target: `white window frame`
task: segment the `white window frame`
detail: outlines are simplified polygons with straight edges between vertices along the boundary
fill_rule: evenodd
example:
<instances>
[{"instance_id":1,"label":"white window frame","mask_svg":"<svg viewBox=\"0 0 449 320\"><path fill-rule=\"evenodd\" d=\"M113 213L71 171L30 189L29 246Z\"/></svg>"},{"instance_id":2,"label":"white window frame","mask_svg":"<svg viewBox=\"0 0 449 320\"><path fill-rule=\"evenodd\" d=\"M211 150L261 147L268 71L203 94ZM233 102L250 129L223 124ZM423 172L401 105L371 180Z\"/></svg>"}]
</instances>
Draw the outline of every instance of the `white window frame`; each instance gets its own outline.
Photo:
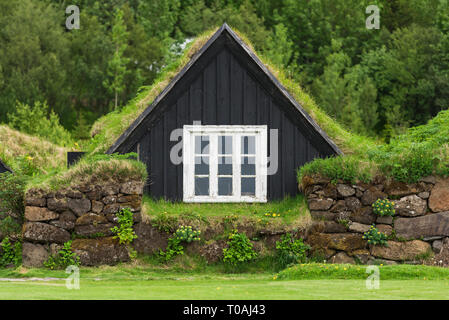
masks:
<instances>
[{"instance_id":1,"label":"white window frame","mask_svg":"<svg viewBox=\"0 0 449 320\"><path fill-rule=\"evenodd\" d=\"M183 125L183 201L191 203L235 202L267 202L267 125L236 126L220 125ZM233 172L232 176L233 186L232 184L233 195L227 196L218 196L218 136L232 136L232 162ZM209 135L209 195L205 196L195 196L195 137L200 135ZM241 136L255 136L255 159L256 163L255 186L255 196L241 195Z\"/></svg>"}]
</instances>

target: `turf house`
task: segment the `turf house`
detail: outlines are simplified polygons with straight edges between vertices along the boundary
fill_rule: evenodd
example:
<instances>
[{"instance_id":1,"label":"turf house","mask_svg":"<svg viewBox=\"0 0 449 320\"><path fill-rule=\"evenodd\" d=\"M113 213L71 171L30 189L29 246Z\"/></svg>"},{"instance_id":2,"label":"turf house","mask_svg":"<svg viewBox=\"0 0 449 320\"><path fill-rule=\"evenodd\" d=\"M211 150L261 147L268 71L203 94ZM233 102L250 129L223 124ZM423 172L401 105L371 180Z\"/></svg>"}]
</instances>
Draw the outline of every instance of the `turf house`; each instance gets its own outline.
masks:
<instances>
[{"instance_id":1,"label":"turf house","mask_svg":"<svg viewBox=\"0 0 449 320\"><path fill-rule=\"evenodd\" d=\"M343 153L337 146L281 84L256 55L228 25L224 24L203 46L198 49L187 64L179 71L156 97L108 149L106 153L120 153L137 152L140 160L146 164L149 175L145 192L153 197L186 202L264 202L299 193L296 175L297 168L316 158L323 158Z\"/></svg>"}]
</instances>

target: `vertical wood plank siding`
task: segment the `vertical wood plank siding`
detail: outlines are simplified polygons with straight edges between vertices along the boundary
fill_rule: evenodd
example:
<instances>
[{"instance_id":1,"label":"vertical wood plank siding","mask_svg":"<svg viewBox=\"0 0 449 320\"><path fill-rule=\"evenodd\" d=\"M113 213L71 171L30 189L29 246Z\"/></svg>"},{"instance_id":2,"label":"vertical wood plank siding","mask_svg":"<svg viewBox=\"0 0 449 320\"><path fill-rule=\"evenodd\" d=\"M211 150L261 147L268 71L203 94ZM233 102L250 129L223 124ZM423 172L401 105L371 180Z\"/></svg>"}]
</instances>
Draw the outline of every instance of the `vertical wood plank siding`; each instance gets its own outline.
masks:
<instances>
[{"instance_id":1,"label":"vertical wood plank siding","mask_svg":"<svg viewBox=\"0 0 449 320\"><path fill-rule=\"evenodd\" d=\"M238 49L224 36L222 41L217 40L173 88L171 92L161 101L157 112L151 113L151 119L141 125L146 128L137 130L134 143L125 143L121 153L136 150L140 153L139 159L147 164L150 179L145 191L153 197L180 201L183 197L182 164L174 165L170 160L170 150L178 141L170 141L170 135L172 131L185 125L190 125L195 121L200 121L204 125L268 125L268 129L278 129L278 172L268 177L268 199L271 200L297 194L296 169L317 157L331 156L335 153L311 128L306 126L304 121L288 102L277 95L266 79L261 79L256 67L246 60L245 55L239 54ZM268 152L273 141L269 141Z\"/></svg>"}]
</instances>

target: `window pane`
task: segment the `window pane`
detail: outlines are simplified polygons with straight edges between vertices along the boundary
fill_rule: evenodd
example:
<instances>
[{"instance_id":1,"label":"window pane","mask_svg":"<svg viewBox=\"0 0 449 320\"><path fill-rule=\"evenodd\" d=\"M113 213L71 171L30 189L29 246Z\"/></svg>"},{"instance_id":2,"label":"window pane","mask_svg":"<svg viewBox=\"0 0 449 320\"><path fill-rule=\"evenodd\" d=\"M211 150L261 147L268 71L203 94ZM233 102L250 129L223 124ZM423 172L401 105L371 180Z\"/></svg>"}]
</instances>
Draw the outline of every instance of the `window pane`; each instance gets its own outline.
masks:
<instances>
[{"instance_id":1,"label":"window pane","mask_svg":"<svg viewBox=\"0 0 449 320\"><path fill-rule=\"evenodd\" d=\"M255 154L255 136L244 136L242 137L241 146L241 153L244 154Z\"/></svg>"},{"instance_id":2,"label":"window pane","mask_svg":"<svg viewBox=\"0 0 449 320\"><path fill-rule=\"evenodd\" d=\"M195 136L195 154L209 154L209 136Z\"/></svg>"},{"instance_id":3,"label":"window pane","mask_svg":"<svg viewBox=\"0 0 449 320\"><path fill-rule=\"evenodd\" d=\"M208 175L209 173L209 157L204 156L200 157L196 156L195 159L195 175Z\"/></svg>"},{"instance_id":4,"label":"window pane","mask_svg":"<svg viewBox=\"0 0 449 320\"><path fill-rule=\"evenodd\" d=\"M202 178L204 177L195 177L195 194L196 196L200 196L209 195L209 179L208 177Z\"/></svg>"},{"instance_id":5,"label":"window pane","mask_svg":"<svg viewBox=\"0 0 449 320\"><path fill-rule=\"evenodd\" d=\"M218 153L221 154L232 154L232 136L219 136L218 139Z\"/></svg>"},{"instance_id":6,"label":"window pane","mask_svg":"<svg viewBox=\"0 0 449 320\"><path fill-rule=\"evenodd\" d=\"M221 196L228 196L232 195L232 178L224 177L226 178L218 178L218 195Z\"/></svg>"},{"instance_id":7,"label":"window pane","mask_svg":"<svg viewBox=\"0 0 449 320\"><path fill-rule=\"evenodd\" d=\"M246 178L242 177L241 182L241 195L244 196L254 196L255 194L255 179L254 177L250 178Z\"/></svg>"},{"instance_id":8,"label":"window pane","mask_svg":"<svg viewBox=\"0 0 449 320\"><path fill-rule=\"evenodd\" d=\"M219 156L218 159L218 175L232 175L232 156Z\"/></svg>"},{"instance_id":9,"label":"window pane","mask_svg":"<svg viewBox=\"0 0 449 320\"><path fill-rule=\"evenodd\" d=\"M254 175L256 174L255 161L255 157L253 156L250 157L246 156L242 158L241 171L241 175Z\"/></svg>"}]
</instances>

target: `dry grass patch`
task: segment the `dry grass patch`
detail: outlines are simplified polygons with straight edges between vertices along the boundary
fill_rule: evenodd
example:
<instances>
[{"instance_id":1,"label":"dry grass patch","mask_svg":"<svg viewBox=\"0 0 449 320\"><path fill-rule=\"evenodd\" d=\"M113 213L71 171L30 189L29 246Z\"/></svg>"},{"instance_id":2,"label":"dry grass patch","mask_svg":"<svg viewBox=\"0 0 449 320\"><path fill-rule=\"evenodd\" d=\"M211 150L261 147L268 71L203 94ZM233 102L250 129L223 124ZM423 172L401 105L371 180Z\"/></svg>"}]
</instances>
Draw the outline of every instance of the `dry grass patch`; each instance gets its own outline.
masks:
<instances>
[{"instance_id":1,"label":"dry grass patch","mask_svg":"<svg viewBox=\"0 0 449 320\"><path fill-rule=\"evenodd\" d=\"M104 160L97 160L83 159L74 166L67 170L41 179L35 178L28 184L26 189L39 189L45 191L52 191L73 186L78 186L82 185L95 184L99 185L111 183L121 183L129 181L140 181L145 182L147 177L146 166L140 162L133 160L120 160L116 159Z\"/></svg>"},{"instance_id":2,"label":"dry grass patch","mask_svg":"<svg viewBox=\"0 0 449 320\"><path fill-rule=\"evenodd\" d=\"M11 128L6 125L0 125L0 158L13 169L18 169L16 162L18 158L24 158L34 166L46 173L50 170L55 168L64 167L66 163L66 153L69 149L54 144L41 138L25 134Z\"/></svg>"}]
</instances>

